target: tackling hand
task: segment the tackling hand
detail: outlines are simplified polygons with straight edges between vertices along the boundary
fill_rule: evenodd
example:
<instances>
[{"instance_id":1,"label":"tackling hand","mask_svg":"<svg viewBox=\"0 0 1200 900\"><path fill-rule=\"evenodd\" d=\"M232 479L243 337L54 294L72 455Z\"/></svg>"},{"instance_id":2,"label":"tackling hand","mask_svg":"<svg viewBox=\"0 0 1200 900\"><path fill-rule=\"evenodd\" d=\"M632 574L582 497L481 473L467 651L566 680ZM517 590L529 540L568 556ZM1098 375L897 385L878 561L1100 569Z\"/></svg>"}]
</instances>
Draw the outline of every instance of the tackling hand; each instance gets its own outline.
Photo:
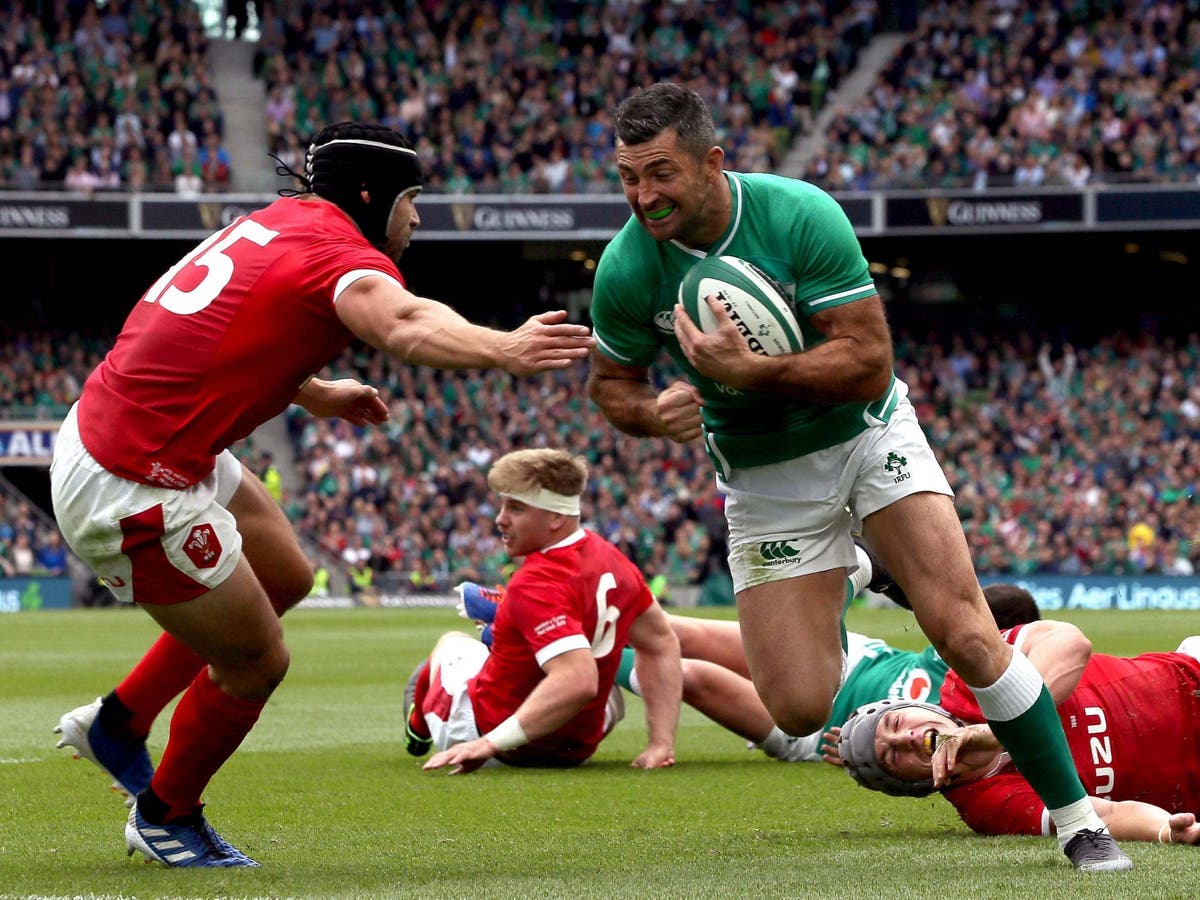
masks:
<instances>
[{"instance_id":1,"label":"tackling hand","mask_svg":"<svg viewBox=\"0 0 1200 900\"><path fill-rule=\"evenodd\" d=\"M551 369L562 369L587 356L595 342L587 326L565 323L567 312L562 309L534 315L517 329L503 336L500 349L504 368L513 375L524 376Z\"/></svg>"}]
</instances>

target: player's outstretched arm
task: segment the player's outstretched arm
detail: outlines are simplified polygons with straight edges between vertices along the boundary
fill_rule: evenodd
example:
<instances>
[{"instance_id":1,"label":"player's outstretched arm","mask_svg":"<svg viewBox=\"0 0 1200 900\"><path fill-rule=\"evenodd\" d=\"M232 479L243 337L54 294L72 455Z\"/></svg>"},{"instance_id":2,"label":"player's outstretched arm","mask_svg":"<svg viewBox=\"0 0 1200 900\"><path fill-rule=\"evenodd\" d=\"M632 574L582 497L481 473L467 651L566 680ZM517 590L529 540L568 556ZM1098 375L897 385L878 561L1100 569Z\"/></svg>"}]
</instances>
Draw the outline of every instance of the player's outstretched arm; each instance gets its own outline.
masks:
<instances>
[{"instance_id":1,"label":"player's outstretched arm","mask_svg":"<svg viewBox=\"0 0 1200 900\"><path fill-rule=\"evenodd\" d=\"M473 324L445 304L415 295L395 282L382 277L370 276L357 280L343 291L337 301L337 311L342 323L360 339L404 361L444 369L479 368L502 368L515 375L527 375L546 370L564 368L586 357L595 342L586 326L567 323L564 309L534 315L516 330L504 332Z\"/></svg>"}]
</instances>

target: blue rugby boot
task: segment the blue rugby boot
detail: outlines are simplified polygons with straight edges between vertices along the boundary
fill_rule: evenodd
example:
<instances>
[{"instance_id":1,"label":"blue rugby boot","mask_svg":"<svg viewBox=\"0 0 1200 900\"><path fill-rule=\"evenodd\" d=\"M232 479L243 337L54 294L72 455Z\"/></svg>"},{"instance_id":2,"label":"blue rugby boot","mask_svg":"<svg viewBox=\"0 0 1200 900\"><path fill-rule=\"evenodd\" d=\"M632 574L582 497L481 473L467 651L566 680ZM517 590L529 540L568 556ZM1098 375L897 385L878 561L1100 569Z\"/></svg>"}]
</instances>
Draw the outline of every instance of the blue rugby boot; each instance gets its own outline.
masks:
<instances>
[{"instance_id":1,"label":"blue rugby boot","mask_svg":"<svg viewBox=\"0 0 1200 900\"><path fill-rule=\"evenodd\" d=\"M67 746L75 748L74 758L87 759L102 769L113 782L112 788L127 797L127 804L149 786L154 770L144 739L137 739L127 735L114 734L104 727L100 713L104 699L98 697L94 702L77 708L63 715L53 733L63 735L55 746L60 749Z\"/></svg>"},{"instance_id":2,"label":"blue rugby boot","mask_svg":"<svg viewBox=\"0 0 1200 900\"><path fill-rule=\"evenodd\" d=\"M158 862L171 867L258 867L259 863L244 854L218 835L202 814L202 806L185 820L160 825L147 822L140 812L139 805L135 802L131 808L125 830L127 856L140 851L147 862Z\"/></svg>"}]
</instances>

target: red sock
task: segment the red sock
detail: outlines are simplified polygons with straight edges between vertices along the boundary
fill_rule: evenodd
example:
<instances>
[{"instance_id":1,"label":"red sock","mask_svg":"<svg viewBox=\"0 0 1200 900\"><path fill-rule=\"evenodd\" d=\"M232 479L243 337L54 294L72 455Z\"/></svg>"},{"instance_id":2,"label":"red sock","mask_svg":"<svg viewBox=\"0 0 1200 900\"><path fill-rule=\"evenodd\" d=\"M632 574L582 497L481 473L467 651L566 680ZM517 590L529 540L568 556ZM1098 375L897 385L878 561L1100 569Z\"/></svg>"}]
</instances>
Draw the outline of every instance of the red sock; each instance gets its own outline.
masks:
<instances>
[{"instance_id":1,"label":"red sock","mask_svg":"<svg viewBox=\"0 0 1200 900\"><path fill-rule=\"evenodd\" d=\"M133 715L126 723L132 734L142 737L148 735L154 721L160 712L193 681L205 664L199 656L177 639L164 632L116 689L117 698Z\"/></svg>"},{"instance_id":2,"label":"red sock","mask_svg":"<svg viewBox=\"0 0 1200 900\"><path fill-rule=\"evenodd\" d=\"M227 694L210 679L208 668L204 667L181 698L172 717L168 743L151 783L154 792L169 808L169 818L191 814L200 802L203 791L213 776L243 741L259 717L266 702L239 699Z\"/></svg>"},{"instance_id":3,"label":"red sock","mask_svg":"<svg viewBox=\"0 0 1200 900\"><path fill-rule=\"evenodd\" d=\"M430 680L430 668L429 663L427 659L422 667L414 688L412 712L409 716L408 723L413 732L422 737L429 737L429 731L422 711L424 700L429 688Z\"/></svg>"}]
</instances>

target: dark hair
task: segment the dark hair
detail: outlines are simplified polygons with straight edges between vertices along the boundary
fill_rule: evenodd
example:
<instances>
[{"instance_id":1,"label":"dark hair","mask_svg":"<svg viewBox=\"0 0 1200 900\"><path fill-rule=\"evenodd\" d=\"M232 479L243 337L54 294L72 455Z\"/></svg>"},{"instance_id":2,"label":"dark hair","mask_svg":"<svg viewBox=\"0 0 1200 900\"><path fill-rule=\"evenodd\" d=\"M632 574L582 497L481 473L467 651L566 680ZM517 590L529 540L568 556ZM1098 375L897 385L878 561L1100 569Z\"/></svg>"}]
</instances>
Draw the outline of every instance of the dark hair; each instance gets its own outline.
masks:
<instances>
[{"instance_id":1,"label":"dark hair","mask_svg":"<svg viewBox=\"0 0 1200 900\"><path fill-rule=\"evenodd\" d=\"M396 200L402 194L421 191L422 185L421 169L416 152L409 140L397 131L382 125L356 122L341 122L324 128L313 137L306 154L304 172L296 173L283 166L277 171L300 179L304 189L290 194L313 193L334 203L352 218L369 241L380 248L386 240L387 222ZM366 204L360 196L365 189L371 200Z\"/></svg>"},{"instance_id":2,"label":"dark hair","mask_svg":"<svg viewBox=\"0 0 1200 900\"><path fill-rule=\"evenodd\" d=\"M637 145L651 140L667 129L675 127L679 146L695 158L702 158L717 142L716 133L711 114L702 98L694 91L679 83L660 82L646 88L628 98L619 105L615 114L615 129L617 138L626 145Z\"/></svg>"},{"instance_id":3,"label":"dark hair","mask_svg":"<svg viewBox=\"0 0 1200 900\"><path fill-rule=\"evenodd\" d=\"M1014 584L999 583L989 585L983 588L983 592L999 629L1004 630L1017 625L1040 620L1040 612L1036 603L1030 592Z\"/></svg>"}]
</instances>

